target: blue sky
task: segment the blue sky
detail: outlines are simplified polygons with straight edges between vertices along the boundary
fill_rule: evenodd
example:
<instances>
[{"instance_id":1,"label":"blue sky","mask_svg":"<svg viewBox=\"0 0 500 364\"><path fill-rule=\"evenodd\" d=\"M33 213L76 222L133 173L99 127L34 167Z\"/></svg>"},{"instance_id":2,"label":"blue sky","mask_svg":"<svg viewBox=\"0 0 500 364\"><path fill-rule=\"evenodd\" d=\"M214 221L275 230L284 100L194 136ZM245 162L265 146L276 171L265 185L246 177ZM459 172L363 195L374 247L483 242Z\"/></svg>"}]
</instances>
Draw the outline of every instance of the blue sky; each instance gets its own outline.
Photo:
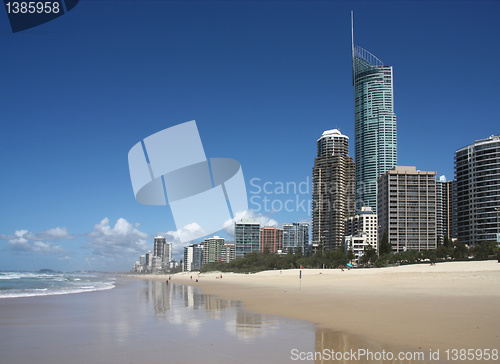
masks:
<instances>
[{"instance_id":1,"label":"blue sky","mask_svg":"<svg viewBox=\"0 0 500 364\"><path fill-rule=\"evenodd\" d=\"M311 176L316 150L316 141L324 130L337 128L350 137L350 154L354 156L353 88L351 78L350 10L354 10L354 42L394 68L394 95L398 126L398 165L414 165L421 170L431 170L452 180L454 151L479 139L500 134L497 62L500 56L500 3L493 1L395 2L279 1L275 2L113 1L81 1L71 12L39 27L13 34L5 13L0 14L1 65L0 132L1 182L0 197L0 269L78 269L129 270L140 254L151 248L154 235L164 233L173 240L176 228L169 207L140 205L134 198L128 170L127 153L134 144L157 131L195 119L207 156L233 158L241 162L253 216L277 224L311 220L309 214L299 206L310 207ZM256 192L266 182L275 189L281 183L302 184L302 192L286 194ZM278 208L289 198L300 203L293 211L263 211L262 199L267 196ZM174 253L181 253L182 245L174 242Z\"/></svg>"}]
</instances>

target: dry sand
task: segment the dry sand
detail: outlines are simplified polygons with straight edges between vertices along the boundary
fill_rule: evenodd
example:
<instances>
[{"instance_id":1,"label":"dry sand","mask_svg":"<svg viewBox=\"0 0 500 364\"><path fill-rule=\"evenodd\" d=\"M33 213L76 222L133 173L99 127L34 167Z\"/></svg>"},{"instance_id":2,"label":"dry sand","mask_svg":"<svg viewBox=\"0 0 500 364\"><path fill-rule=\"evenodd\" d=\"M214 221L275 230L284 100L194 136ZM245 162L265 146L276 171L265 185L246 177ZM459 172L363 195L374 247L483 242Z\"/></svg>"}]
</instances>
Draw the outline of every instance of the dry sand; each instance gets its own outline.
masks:
<instances>
[{"instance_id":1,"label":"dry sand","mask_svg":"<svg viewBox=\"0 0 500 364\"><path fill-rule=\"evenodd\" d=\"M255 312L273 314L295 319L306 320L319 325L319 327L363 337L391 347L424 348L445 350L449 348L500 349L500 264L495 261L477 262L455 262L370 269L333 270L325 269L302 269L302 279L299 279L299 270L267 271L254 274L215 273L196 274L180 273L172 276L172 282L196 285L205 293L242 301L245 308ZM148 276L142 278L165 280L166 276Z\"/></svg>"}]
</instances>

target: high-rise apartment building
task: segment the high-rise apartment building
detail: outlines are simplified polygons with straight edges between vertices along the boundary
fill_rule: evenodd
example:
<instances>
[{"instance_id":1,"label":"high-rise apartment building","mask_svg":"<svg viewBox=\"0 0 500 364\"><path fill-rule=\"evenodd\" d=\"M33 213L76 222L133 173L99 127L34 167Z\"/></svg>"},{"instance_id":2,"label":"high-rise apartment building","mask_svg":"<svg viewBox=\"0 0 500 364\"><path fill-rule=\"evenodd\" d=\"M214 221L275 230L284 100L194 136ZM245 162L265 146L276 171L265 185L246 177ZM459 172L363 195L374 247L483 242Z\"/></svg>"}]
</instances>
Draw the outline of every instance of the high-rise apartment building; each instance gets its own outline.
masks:
<instances>
[{"instance_id":1,"label":"high-rise apartment building","mask_svg":"<svg viewBox=\"0 0 500 364\"><path fill-rule=\"evenodd\" d=\"M348 137L344 135L337 129L324 131L322 135L317 141L317 155L313 170L313 198L312 215L313 245L321 244L327 249L334 249L341 246L344 234L345 219L355 213L355 178L354 161L348 154Z\"/></svg>"},{"instance_id":2,"label":"high-rise apartment building","mask_svg":"<svg viewBox=\"0 0 500 364\"><path fill-rule=\"evenodd\" d=\"M169 269L169 264L172 259L172 243L166 242L166 238L162 236L158 236L154 238L154 248L153 252L154 256L159 257L161 262L162 267L165 269Z\"/></svg>"},{"instance_id":3,"label":"high-rise apartment building","mask_svg":"<svg viewBox=\"0 0 500 364\"><path fill-rule=\"evenodd\" d=\"M346 221L344 244L345 252L352 250L357 261L364 253L365 249L369 246L378 251L378 221L377 216L373 211L371 207L363 207L354 217L349 217Z\"/></svg>"},{"instance_id":4,"label":"high-rise apartment building","mask_svg":"<svg viewBox=\"0 0 500 364\"><path fill-rule=\"evenodd\" d=\"M437 232L438 244L442 244L444 242L444 238L447 237L450 239L455 237L452 233L452 224L453 202L453 181L446 181L445 176L441 176L439 180L436 183L436 216Z\"/></svg>"},{"instance_id":5,"label":"high-rise apartment building","mask_svg":"<svg viewBox=\"0 0 500 364\"><path fill-rule=\"evenodd\" d=\"M356 172L356 206L358 210L363 206L369 206L377 213L377 178L393 167L397 165L397 141L396 116L394 112L393 91L393 71L392 66L386 66L375 56L366 50L354 44L354 38L352 35L352 55L355 117L355 150Z\"/></svg>"},{"instance_id":6,"label":"high-rise apartment building","mask_svg":"<svg viewBox=\"0 0 500 364\"><path fill-rule=\"evenodd\" d=\"M152 257L152 261L151 272L154 273L159 273L162 269L162 258L158 256L154 256Z\"/></svg>"},{"instance_id":7,"label":"high-rise apartment building","mask_svg":"<svg viewBox=\"0 0 500 364\"><path fill-rule=\"evenodd\" d=\"M215 237L205 239L203 244L204 248L204 263L208 263L221 261L221 255L223 244L224 246L225 239L218 236L213 236Z\"/></svg>"},{"instance_id":8,"label":"high-rise apartment building","mask_svg":"<svg viewBox=\"0 0 500 364\"><path fill-rule=\"evenodd\" d=\"M283 224L283 252L287 253L291 251L291 252L296 253L300 251L301 253L305 254L308 249L309 241L309 225L310 224L306 223L295 222L291 224Z\"/></svg>"},{"instance_id":9,"label":"high-rise apartment building","mask_svg":"<svg viewBox=\"0 0 500 364\"><path fill-rule=\"evenodd\" d=\"M204 246L201 242L201 244L193 244L193 255L192 270L200 270L200 269L204 262Z\"/></svg>"},{"instance_id":10,"label":"high-rise apartment building","mask_svg":"<svg viewBox=\"0 0 500 364\"><path fill-rule=\"evenodd\" d=\"M345 235L348 236L365 237L366 243L372 246L374 249L378 250L378 223L377 214L374 213L371 207L362 207L361 211L360 211L354 216L350 217L346 220Z\"/></svg>"},{"instance_id":11,"label":"high-rise apartment building","mask_svg":"<svg viewBox=\"0 0 500 364\"><path fill-rule=\"evenodd\" d=\"M204 255L203 263L220 262L228 262L235 259L235 248L234 244L230 243L226 243L224 238L220 238L219 236L213 236L215 237L205 239L203 243Z\"/></svg>"},{"instance_id":12,"label":"high-rise apartment building","mask_svg":"<svg viewBox=\"0 0 500 364\"><path fill-rule=\"evenodd\" d=\"M387 232L388 240L392 247L394 252L400 252L408 250L422 250L435 249L437 245L436 206L436 172L417 171L416 167L396 166L378 178L378 198L379 204L378 217L380 226L379 235L379 242L384 232Z\"/></svg>"},{"instance_id":13,"label":"high-rise apartment building","mask_svg":"<svg viewBox=\"0 0 500 364\"><path fill-rule=\"evenodd\" d=\"M456 211L456 227L458 240L466 244L472 245L487 241L500 241L500 136L492 136L485 139L475 141L475 143L457 150L455 154Z\"/></svg>"},{"instance_id":14,"label":"high-rise apartment building","mask_svg":"<svg viewBox=\"0 0 500 364\"><path fill-rule=\"evenodd\" d=\"M192 271L193 259L193 245L184 247L184 254L183 269L185 272L189 272Z\"/></svg>"},{"instance_id":15,"label":"high-rise apartment building","mask_svg":"<svg viewBox=\"0 0 500 364\"><path fill-rule=\"evenodd\" d=\"M238 222L235 222L235 257L238 258L244 257L248 253L253 252L260 251L260 223L257 222L251 219L243 219Z\"/></svg>"},{"instance_id":16,"label":"high-rise apartment building","mask_svg":"<svg viewBox=\"0 0 500 364\"><path fill-rule=\"evenodd\" d=\"M154 256L159 257L163 260L165 254L165 250L166 238L162 236L158 236L154 238L154 251L153 249Z\"/></svg>"},{"instance_id":17,"label":"high-rise apartment building","mask_svg":"<svg viewBox=\"0 0 500 364\"><path fill-rule=\"evenodd\" d=\"M153 258L154 255L153 252L149 251L145 254L145 262L144 269L146 272L150 272L152 270Z\"/></svg>"},{"instance_id":18,"label":"high-rise apartment building","mask_svg":"<svg viewBox=\"0 0 500 364\"><path fill-rule=\"evenodd\" d=\"M203 259L204 253L203 244L194 244L184 247L184 260L183 264L184 264L183 270L186 272L190 272L192 271L199 270L203 264Z\"/></svg>"},{"instance_id":19,"label":"high-rise apartment building","mask_svg":"<svg viewBox=\"0 0 500 364\"><path fill-rule=\"evenodd\" d=\"M261 251L263 252L266 250L271 253L275 253L283 251L283 230L273 227L263 227L261 230Z\"/></svg>"},{"instance_id":20,"label":"high-rise apartment building","mask_svg":"<svg viewBox=\"0 0 500 364\"><path fill-rule=\"evenodd\" d=\"M165 247L165 251L164 262L167 267L170 267L170 263L173 259L172 252L172 242L166 242Z\"/></svg>"},{"instance_id":21,"label":"high-rise apartment building","mask_svg":"<svg viewBox=\"0 0 500 364\"><path fill-rule=\"evenodd\" d=\"M221 255L221 261L224 262L228 263L231 261L235 259L235 244L233 243L226 243L222 246Z\"/></svg>"}]
</instances>

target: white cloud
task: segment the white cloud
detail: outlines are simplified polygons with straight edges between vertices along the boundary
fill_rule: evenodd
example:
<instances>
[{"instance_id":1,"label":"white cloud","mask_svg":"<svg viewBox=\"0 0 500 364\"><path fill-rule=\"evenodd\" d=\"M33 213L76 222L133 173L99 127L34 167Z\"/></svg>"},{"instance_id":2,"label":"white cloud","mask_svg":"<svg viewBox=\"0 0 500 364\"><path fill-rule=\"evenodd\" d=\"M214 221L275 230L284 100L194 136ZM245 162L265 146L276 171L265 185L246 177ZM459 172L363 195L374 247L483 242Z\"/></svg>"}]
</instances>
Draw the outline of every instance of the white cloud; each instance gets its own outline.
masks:
<instances>
[{"instance_id":1,"label":"white cloud","mask_svg":"<svg viewBox=\"0 0 500 364\"><path fill-rule=\"evenodd\" d=\"M48 241L44 242L42 240L73 239L75 238L70 234L68 232L66 228L61 228L57 227L57 228L47 230L40 233L34 233L24 229L18 230L15 231L14 235L9 235L1 234L0 239L6 240L12 250L20 252L29 252L41 255L60 254L67 254L66 250L61 246Z\"/></svg>"},{"instance_id":2,"label":"white cloud","mask_svg":"<svg viewBox=\"0 0 500 364\"><path fill-rule=\"evenodd\" d=\"M66 253L65 249L61 246L53 244L54 243L37 241L33 243L33 251L35 252L39 252L45 254L62 254Z\"/></svg>"},{"instance_id":3,"label":"white cloud","mask_svg":"<svg viewBox=\"0 0 500 364\"><path fill-rule=\"evenodd\" d=\"M251 219L257 221L261 227L269 226L273 227L277 227L278 223L276 220L272 219L268 216L265 216L252 210L247 210L243 211L239 211L234 214L234 218L227 221L223 224L228 227L224 228L225 233L231 236L234 236L234 223L239 221L243 219Z\"/></svg>"},{"instance_id":4,"label":"white cloud","mask_svg":"<svg viewBox=\"0 0 500 364\"><path fill-rule=\"evenodd\" d=\"M201 228L201 226L194 222L187 225L180 229L173 231L169 231L165 233L159 232L158 235L164 236L168 242L172 242L172 255L175 256L183 255L184 251L183 252L184 247L190 245L196 238L200 236L205 236L209 234ZM180 238L181 234L183 237L184 243L181 242Z\"/></svg>"},{"instance_id":5,"label":"white cloud","mask_svg":"<svg viewBox=\"0 0 500 364\"><path fill-rule=\"evenodd\" d=\"M67 229L66 227L60 228L62 227L55 227L57 228L52 228L42 232L38 233L29 233L27 237L31 240L50 240L71 239L76 239L76 237L70 234Z\"/></svg>"},{"instance_id":6,"label":"white cloud","mask_svg":"<svg viewBox=\"0 0 500 364\"><path fill-rule=\"evenodd\" d=\"M122 218L118 219L112 228L109 220L106 216L102 221L95 225L92 232L85 234L90 240L86 247L93 249L93 254L97 256L103 256L110 260L115 261L126 259L135 261L139 255L143 254L152 247L147 242L148 234L140 231L136 227L137 225L129 223L126 219Z\"/></svg>"}]
</instances>

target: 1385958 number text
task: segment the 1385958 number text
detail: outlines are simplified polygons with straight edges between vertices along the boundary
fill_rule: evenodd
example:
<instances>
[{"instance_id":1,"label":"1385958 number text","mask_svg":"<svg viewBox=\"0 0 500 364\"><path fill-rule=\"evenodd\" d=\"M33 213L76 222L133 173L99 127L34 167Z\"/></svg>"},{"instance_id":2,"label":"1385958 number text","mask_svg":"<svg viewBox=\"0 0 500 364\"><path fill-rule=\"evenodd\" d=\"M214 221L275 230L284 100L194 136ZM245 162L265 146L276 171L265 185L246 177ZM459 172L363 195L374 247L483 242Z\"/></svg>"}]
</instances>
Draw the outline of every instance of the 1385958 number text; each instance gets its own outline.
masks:
<instances>
[{"instance_id":1,"label":"1385958 number text","mask_svg":"<svg viewBox=\"0 0 500 364\"><path fill-rule=\"evenodd\" d=\"M61 11L60 4L58 1L53 1L37 2L31 1L33 2L9 2L5 3L8 14L39 14L44 13L48 14L52 13L56 14Z\"/></svg>"},{"instance_id":2,"label":"1385958 number text","mask_svg":"<svg viewBox=\"0 0 500 364\"><path fill-rule=\"evenodd\" d=\"M445 349L446 356L446 360L451 361L477 361L484 360L488 361L491 360L497 362L499 358L499 349Z\"/></svg>"}]
</instances>

